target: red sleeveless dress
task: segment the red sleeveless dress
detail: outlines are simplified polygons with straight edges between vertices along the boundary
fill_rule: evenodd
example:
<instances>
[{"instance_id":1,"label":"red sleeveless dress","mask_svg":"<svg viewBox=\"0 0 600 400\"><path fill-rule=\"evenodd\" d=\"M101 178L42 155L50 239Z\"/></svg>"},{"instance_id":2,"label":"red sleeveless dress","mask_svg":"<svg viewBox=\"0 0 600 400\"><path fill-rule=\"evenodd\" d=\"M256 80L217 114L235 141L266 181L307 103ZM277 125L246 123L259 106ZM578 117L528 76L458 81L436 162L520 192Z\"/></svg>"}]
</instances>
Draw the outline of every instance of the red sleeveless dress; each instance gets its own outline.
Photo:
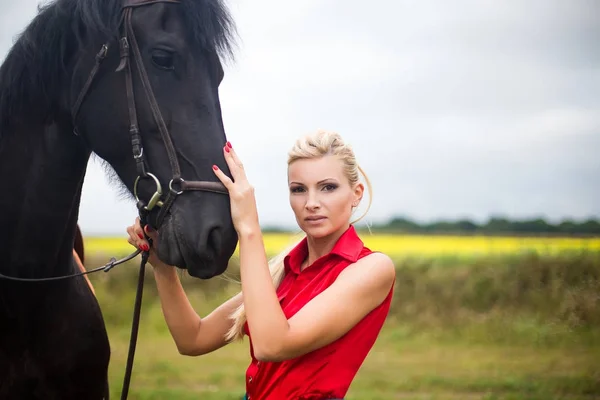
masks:
<instances>
[{"instance_id":1,"label":"red sleeveless dress","mask_svg":"<svg viewBox=\"0 0 600 400\"><path fill-rule=\"evenodd\" d=\"M328 345L297 358L280 362L258 362L254 356L251 334L246 323L245 332L250 337L250 352L252 359L246 373L246 394L248 400L308 400L341 399L345 396L352 381L374 343L388 314L393 291L393 285L384 301L367 315L345 335ZM285 315L289 319L314 297L329 287L346 267L373 251L365 247L352 225L348 230L342 235L330 253L322 257L303 271L299 270L308 253L307 240L303 239L284 259L285 276L277 291L279 300Z\"/></svg>"}]
</instances>

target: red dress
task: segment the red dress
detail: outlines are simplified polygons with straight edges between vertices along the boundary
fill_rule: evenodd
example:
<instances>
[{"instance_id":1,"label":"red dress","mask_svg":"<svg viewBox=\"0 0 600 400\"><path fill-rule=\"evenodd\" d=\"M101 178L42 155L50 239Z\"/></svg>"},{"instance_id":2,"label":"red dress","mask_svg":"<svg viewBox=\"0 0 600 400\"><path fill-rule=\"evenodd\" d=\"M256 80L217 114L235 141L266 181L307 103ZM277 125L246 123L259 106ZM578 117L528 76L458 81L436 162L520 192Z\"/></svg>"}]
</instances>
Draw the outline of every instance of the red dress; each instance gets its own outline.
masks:
<instances>
[{"instance_id":1,"label":"red dress","mask_svg":"<svg viewBox=\"0 0 600 400\"><path fill-rule=\"evenodd\" d=\"M315 400L343 398L362 363L375 342L389 311L393 290L393 286L383 302L368 314L346 334L337 340L321 348L294 359L278 362L258 362L254 356L251 338L246 322L245 332L250 338L250 352L252 359L246 373L246 388L248 400ZM277 291L278 297L284 313L288 319L292 316L314 297L329 287L346 267L373 252L364 246L352 225L348 230L342 235L330 253L318 259L309 267L300 272L300 267L308 253L306 237L284 258L285 275Z\"/></svg>"}]
</instances>

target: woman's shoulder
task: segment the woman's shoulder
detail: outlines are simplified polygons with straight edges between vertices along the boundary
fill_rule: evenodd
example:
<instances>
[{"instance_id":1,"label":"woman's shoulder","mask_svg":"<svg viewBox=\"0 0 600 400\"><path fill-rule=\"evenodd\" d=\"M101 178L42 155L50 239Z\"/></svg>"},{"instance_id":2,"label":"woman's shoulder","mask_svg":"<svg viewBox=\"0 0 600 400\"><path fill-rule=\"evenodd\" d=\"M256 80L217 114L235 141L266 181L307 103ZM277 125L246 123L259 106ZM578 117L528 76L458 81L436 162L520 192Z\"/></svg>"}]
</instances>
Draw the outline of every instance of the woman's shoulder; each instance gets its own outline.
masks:
<instances>
[{"instance_id":1,"label":"woman's shoulder","mask_svg":"<svg viewBox=\"0 0 600 400\"><path fill-rule=\"evenodd\" d=\"M396 276L396 270L393 260L387 254L377 251L369 251L360 258L354 263L350 265L341 272L340 277L357 282L369 285L373 289L377 288L383 290L389 289L395 280Z\"/></svg>"},{"instance_id":2,"label":"woman's shoulder","mask_svg":"<svg viewBox=\"0 0 600 400\"><path fill-rule=\"evenodd\" d=\"M363 245L360 252L359 256L355 264L360 263L363 265L380 265L384 268L392 268L395 272L395 267L394 262L390 256L382 252L377 250L373 250Z\"/></svg>"},{"instance_id":3,"label":"woman's shoulder","mask_svg":"<svg viewBox=\"0 0 600 400\"><path fill-rule=\"evenodd\" d=\"M362 268L366 267L370 269L374 272L390 273L391 271L395 276L395 265L391 257L384 253L379 251L369 251L354 264L359 264Z\"/></svg>"}]
</instances>

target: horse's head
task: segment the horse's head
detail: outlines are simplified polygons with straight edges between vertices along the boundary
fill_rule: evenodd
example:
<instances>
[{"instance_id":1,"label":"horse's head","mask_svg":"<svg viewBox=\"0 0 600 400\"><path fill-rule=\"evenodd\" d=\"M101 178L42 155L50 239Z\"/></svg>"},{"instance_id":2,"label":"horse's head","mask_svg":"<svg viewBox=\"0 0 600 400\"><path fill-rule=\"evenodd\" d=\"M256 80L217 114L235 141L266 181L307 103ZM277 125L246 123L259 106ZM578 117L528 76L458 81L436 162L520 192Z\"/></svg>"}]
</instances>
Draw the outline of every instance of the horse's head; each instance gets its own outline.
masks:
<instances>
[{"instance_id":1,"label":"horse's head","mask_svg":"<svg viewBox=\"0 0 600 400\"><path fill-rule=\"evenodd\" d=\"M206 279L223 273L236 245L237 238L230 216L229 199L226 193L218 193L218 180L211 169L214 163L227 170L222 151L226 140L221 114L218 87L224 75L218 52L226 48L230 24L227 14L218 1L174 1L166 0L140 5L140 0L128 0L129 6L124 8L117 38L87 38L85 54L74 66L72 97L77 132L94 152L109 164L130 192L137 194L138 203L151 225L159 229L159 242L154 244L161 259L165 262L188 270L192 276ZM104 58L95 74L90 75L96 63L97 53ZM105 41L108 45L108 51L97 52ZM139 126L139 135L129 129L133 126ZM159 184L163 194L159 199L157 193ZM131 91L127 90L127 81L132 82ZM92 75L92 85L85 85ZM75 101L83 93L80 102Z\"/></svg>"}]
</instances>

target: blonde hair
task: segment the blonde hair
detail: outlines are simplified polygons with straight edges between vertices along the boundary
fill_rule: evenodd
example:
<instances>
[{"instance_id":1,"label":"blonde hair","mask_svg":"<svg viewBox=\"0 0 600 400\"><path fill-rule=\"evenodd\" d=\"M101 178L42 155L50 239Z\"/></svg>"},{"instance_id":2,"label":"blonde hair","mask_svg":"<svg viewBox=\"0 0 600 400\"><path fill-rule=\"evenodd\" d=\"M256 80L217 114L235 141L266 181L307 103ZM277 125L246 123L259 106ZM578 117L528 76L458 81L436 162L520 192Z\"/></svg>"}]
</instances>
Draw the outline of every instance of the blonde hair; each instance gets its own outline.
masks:
<instances>
[{"instance_id":1,"label":"blonde hair","mask_svg":"<svg viewBox=\"0 0 600 400\"><path fill-rule=\"evenodd\" d=\"M322 130L318 130L313 134L302 137L297 140L288 154L288 166L295 161L299 160L320 158L326 156L336 156L343 162L344 173L352 187L359 182L360 174L363 175L369 194L369 203L364 213L358 218L352 221L351 224L357 222L365 216L371 206L372 198L372 187L370 181L362 169L358 164L352 147L344 141L338 133ZM287 255L298 243L297 241L269 261L269 267L274 286L277 289L284 276L284 260ZM246 315L243 303L234 310L230 317L234 322L226 336L226 340L229 341L243 338L243 328L246 321Z\"/></svg>"}]
</instances>

